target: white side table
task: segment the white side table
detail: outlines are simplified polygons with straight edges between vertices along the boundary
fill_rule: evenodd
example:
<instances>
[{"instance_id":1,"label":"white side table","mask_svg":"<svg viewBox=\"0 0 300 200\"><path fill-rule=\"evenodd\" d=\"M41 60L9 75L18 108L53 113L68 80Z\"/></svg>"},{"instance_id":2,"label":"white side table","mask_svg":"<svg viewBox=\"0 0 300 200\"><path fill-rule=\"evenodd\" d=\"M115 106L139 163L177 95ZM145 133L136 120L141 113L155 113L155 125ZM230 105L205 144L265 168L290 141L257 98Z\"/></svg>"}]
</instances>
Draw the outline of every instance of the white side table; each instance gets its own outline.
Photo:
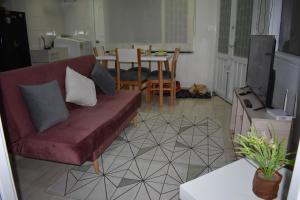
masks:
<instances>
[{"instance_id":1,"label":"white side table","mask_svg":"<svg viewBox=\"0 0 300 200\"><path fill-rule=\"evenodd\" d=\"M193 180L180 185L180 199L183 200L260 200L252 191L252 183L254 175L256 168L249 163L246 159L241 159L200 177ZM287 194L286 182L289 182L291 175L291 171L286 169L282 169L279 171L283 177L280 186L277 199L286 199L285 195Z\"/></svg>"}]
</instances>

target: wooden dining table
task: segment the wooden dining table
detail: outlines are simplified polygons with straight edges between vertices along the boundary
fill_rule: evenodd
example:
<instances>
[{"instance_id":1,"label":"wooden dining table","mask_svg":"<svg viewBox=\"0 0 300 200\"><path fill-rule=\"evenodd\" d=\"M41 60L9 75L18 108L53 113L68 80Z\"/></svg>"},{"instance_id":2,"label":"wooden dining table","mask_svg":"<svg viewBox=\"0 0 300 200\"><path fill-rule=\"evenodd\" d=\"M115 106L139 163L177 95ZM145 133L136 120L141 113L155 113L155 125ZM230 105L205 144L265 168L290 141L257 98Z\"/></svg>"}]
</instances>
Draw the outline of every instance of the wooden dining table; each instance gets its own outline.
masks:
<instances>
[{"instance_id":1,"label":"wooden dining table","mask_svg":"<svg viewBox=\"0 0 300 200\"><path fill-rule=\"evenodd\" d=\"M142 55L141 60L143 62L157 62L159 74L159 105L162 106L163 104L163 65L165 65L166 70L169 70L169 61L171 57L170 53L165 55ZM96 60L99 61L103 61L106 63L106 67L108 61L114 61L116 66L116 55L106 54L104 55L100 55L96 57ZM117 80L117 88L120 89L120 82L121 81Z\"/></svg>"}]
</instances>

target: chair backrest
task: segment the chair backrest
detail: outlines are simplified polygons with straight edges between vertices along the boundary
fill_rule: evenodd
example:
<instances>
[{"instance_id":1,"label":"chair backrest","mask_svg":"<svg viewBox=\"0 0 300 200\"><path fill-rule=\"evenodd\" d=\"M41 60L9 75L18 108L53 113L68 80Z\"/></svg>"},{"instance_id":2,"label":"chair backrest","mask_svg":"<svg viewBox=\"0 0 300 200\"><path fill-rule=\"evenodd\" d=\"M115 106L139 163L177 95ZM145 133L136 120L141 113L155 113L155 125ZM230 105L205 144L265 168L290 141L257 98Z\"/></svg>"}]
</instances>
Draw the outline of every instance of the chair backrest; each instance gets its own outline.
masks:
<instances>
[{"instance_id":1,"label":"chair backrest","mask_svg":"<svg viewBox=\"0 0 300 200\"><path fill-rule=\"evenodd\" d=\"M137 63L138 67L138 81L140 82L142 78L141 73L141 50L139 49L116 49L116 53L117 69L118 70L117 75L117 79L120 80L120 63Z\"/></svg>"},{"instance_id":2,"label":"chair backrest","mask_svg":"<svg viewBox=\"0 0 300 200\"><path fill-rule=\"evenodd\" d=\"M141 50L141 54L143 50L147 55L152 55L152 45L147 45L137 44L133 44L132 43L131 48L135 49L139 49ZM149 67L148 65L150 72L151 70L151 61L149 61L148 63ZM134 67L134 63L132 63L132 68Z\"/></svg>"},{"instance_id":3,"label":"chair backrest","mask_svg":"<svg viewBox=\"0 0 300 200\"><path fill-rule=\"evenodd\" d=\"M95 57L99 56L98 51L96 47L93 47L93 52Z\"/></svg>"},{"instance_id":4,"label":"chair backrest","mask_svg":"<svg viewBox=\"0 0 300 200\"><path fill-rule=\"evenodd\" d=\"M93 47L93 52L95 56L105 55L105 51L103 45L101 48L95 47Z\"/></svg>"},{"instance_id":5,"label":"chair backrest","mask_svg":"<svg viewBox=\"0 0 300 200\"><path fill-rule=\"evenodd\" d=\"M101 55L104 55L105 54L104 49L99 50L97 47L93 47L93 53L95 57L97 57ZM99 62L103 64L104 62L105 61L101 61Z\"/></svg>"},{"instance_id":6,"label":"chair backrest","mask_svg":"<svg viewBox=\"0 0 300 200\"><path fill-rule=\"evenodd\" d=\"M172 79L175 79L176 75L176 71L178 56L179 58L180 49L178 48L176 48L174 52L174 54L172 60L171 69L171 73Z\"/></svg>"},{"instance_id":7,"label":"chair backrest","mask_svg":"<svg viewBox=\"0 0 300 200\"><path fill-rule=\"evenodd\" d=\"M137 63L138 61L138 53L137 49L116 49L116 58L118 62L130 63L132 62Z\"/></svg>"},{"instance_id":8,"label":"chair backrest","mask_svg":"<svg viewBox=\"0 0 300 200\"><path fill-rule=\"evenodd\" d=\"M94 47L93 48L93 52L96 57L101 55L105 55L105 51L103 46L100 47L102 48Z\"/></svg>"}]
</instances>

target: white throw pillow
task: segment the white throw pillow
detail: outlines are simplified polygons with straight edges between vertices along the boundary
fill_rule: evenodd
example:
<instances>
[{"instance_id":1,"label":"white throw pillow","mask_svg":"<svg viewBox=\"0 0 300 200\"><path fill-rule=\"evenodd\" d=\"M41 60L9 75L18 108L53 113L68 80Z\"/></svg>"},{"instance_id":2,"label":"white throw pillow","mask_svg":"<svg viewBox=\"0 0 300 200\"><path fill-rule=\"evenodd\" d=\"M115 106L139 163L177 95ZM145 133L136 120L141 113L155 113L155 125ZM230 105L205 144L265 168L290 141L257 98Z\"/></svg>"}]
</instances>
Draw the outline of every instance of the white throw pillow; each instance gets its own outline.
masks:
<instances>
[{"instance_id":1,"label":"white throw pillow","mask_svg":"<svg viewBox=\"0 0 300 200\"><path fill-rule=\"evenodd\" d=\"M66 72L65 84L66 92L66 102L70 102L78 105L85 106L92 106L96 105L97 101L96 95L96 91L94 83L92 80L80 74L69 67L67 65Z\"/></svg>"}]
</instances>

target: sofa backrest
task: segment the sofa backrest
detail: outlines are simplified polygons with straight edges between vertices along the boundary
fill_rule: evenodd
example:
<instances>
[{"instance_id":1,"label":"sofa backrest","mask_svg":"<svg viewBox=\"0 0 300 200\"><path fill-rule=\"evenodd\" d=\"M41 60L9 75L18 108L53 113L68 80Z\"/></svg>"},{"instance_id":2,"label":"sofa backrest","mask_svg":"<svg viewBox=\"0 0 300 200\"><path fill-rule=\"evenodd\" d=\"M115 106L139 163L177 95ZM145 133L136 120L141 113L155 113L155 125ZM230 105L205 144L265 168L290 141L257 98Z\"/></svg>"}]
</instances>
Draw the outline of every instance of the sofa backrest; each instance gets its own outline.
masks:
<instances>
[{"instance_id":1,"label":"sofa backrest","mask_svg":"<svg viewBox=\"0 0 300 200\"><path fill-rule=\"evenodd\" d=\"M93 68L96 61L94 55L89 56L84 56L76 58L59 61L47 64L37 65L33 66L10 71L0 73L1 106L4 113L4 120L6 128L8 135L9 143L13 143L29 134L35 133L36 132L31 120L30 116L22 97L18 85L28 85L41 84L53 80L57 80L61 89L62 93L65 99L65 77L66 67L68 66L72 68L76 71L88 77ZM67 107L71 110L72 106L67 104Z\"/></svg>"}]
</instances>

